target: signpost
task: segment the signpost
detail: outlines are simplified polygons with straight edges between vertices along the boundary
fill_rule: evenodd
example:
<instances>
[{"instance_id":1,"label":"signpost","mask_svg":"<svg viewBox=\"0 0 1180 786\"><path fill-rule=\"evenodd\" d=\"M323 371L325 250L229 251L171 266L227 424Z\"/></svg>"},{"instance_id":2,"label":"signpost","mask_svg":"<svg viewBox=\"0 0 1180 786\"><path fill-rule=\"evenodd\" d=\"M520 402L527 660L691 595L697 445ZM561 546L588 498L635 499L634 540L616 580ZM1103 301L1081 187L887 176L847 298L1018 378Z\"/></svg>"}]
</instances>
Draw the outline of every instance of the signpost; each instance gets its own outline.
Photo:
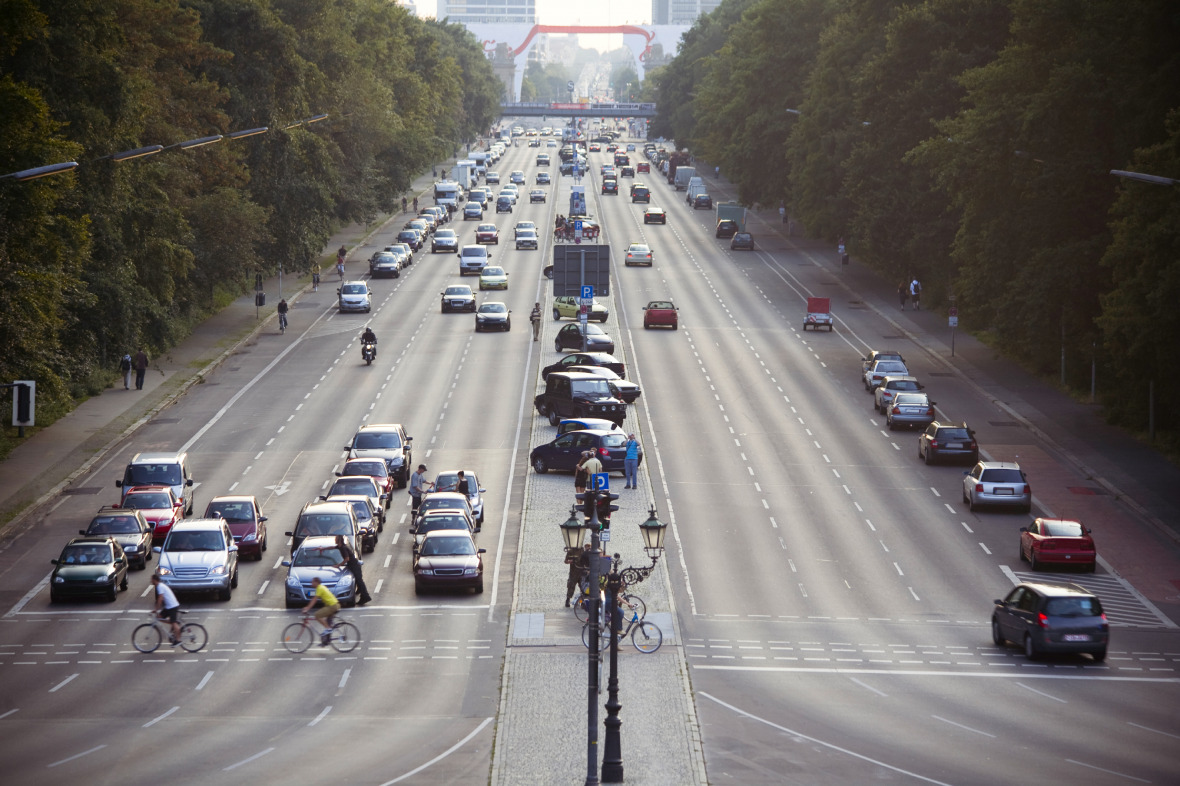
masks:
<instances>
[{"instance_id":1,"label":"signpost","mask_svg":"<svg viewBox=\"0 0 1180 786\"><path fill-rule=\"evenodd\" d=\"M952 358L955 354L955 330L958 324L958 314L957 307L951 306L948 310L948 325L951 329L951 340Z\"/></svg>"}]
</instances>

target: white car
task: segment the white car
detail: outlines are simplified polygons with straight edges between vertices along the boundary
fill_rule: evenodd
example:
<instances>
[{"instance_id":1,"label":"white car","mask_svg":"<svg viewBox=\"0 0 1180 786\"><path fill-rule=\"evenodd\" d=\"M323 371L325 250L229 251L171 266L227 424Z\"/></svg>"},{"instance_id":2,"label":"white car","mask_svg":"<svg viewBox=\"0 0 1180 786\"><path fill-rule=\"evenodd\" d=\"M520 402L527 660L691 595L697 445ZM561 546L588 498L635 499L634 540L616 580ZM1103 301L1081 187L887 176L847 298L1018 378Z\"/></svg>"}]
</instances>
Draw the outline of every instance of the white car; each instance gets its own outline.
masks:
<instances>
[{"instance_id":1,"label":"white car","mask_svg":"<svg viewBox=\"0 0 1180 786\"><path fill-rule=\"evenodd\" d=\"M888 376L911 376L909 370L903 362L895 360L879 360L873 362L865 372L862 381L867 392L873 393L884 378Z\"/></svg>"},{"instance_id":2,"label":"white car","mask_svg":"<svg viewBox=\"0 0 1180 786\"><path fill-rule=\"evenodd\" d=\"M517 221L514 227L514 238L518 238L523 230L530 230L536 233L536 226L535 222L527 220Z\"/></svg>"}]
</instances>

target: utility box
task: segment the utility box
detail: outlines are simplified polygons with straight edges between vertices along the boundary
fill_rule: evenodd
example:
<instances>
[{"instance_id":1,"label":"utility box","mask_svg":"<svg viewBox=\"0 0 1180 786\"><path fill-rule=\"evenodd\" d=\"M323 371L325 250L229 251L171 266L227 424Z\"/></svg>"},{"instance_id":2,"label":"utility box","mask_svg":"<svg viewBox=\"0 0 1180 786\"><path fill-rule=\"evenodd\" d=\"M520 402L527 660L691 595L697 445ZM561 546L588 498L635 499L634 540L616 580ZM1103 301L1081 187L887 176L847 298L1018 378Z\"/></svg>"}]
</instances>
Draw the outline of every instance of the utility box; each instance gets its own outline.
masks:
<instances>
[{"instance_id":1,"label":"utility box","mask_svg":"<svg viewBox=\"0 0 1180 786\"><path fill-rule=\"evenodd\" d=\"M596 297L600 296L605 297L609 296L610 266L610 247L606 244L587 244L554 244L553 273L553 295L580 297L584 285L592 286Z\"/></svg>"},{"instance_id":2,"label":"utility box","mask_svg":"<svg viewBox=\"0 0 1180 786\"><path fill-rule=\"evenodd\" d=\"M256 307L263 307L266 303L266 299L265 292L257 292L255 298Z\"/></svg>"}]
</instances>

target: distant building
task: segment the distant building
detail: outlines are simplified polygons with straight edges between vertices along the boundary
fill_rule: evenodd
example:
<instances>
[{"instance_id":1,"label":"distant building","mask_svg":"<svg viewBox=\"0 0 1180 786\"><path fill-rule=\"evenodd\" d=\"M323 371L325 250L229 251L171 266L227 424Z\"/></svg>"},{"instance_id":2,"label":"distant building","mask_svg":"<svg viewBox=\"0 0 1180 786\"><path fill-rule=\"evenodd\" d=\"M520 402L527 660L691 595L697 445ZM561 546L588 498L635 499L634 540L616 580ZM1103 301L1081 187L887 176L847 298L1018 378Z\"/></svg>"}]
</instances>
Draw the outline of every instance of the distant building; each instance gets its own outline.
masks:
<instances>
[{"instance_id":1,"label":"distant building","mask_svg":"<svg viewBox=\"0 0 1180 786\"><path fill-rule=\"evenodd\" d=\"M448 19L450 23L467 24L504 24L509 23L536 24L535 0L438 0L436 16L439 20Z\"/></svg>"},{"instance_id":2,"label":"distant building","mask_svg":"<svg viewBox=\"0 0 1180 786\"><path fill-rule=\"evenodd\" d=\"M721 0L652 0L652 25L691 25L695 23L698 17L711 12L721 4Z\"/></svg>"}]
</instances>

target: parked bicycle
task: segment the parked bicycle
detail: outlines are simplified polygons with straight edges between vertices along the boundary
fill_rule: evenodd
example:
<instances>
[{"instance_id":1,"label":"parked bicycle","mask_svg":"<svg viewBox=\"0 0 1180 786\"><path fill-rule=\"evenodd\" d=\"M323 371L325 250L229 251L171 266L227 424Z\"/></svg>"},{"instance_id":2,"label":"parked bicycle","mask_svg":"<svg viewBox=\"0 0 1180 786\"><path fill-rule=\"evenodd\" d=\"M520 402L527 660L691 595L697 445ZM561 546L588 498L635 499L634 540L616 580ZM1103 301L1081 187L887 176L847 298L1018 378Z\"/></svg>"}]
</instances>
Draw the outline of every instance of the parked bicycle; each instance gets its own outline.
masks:
<instances>
[{"instance_id":1,"label":"parked bicycle","mask_svg":"<svg viewBox=\"0 0 1180 786\"><path fill-rule=\"evenodd\" d=\"M158 649L166 637L170 637L170 627L153 614L150 622L139 625L134 630L132 636L132 642L135 649L142 653L151 653ZM179 638L177 644L188 652L197 652L204 648L207 642L208 636L206 629L200 624L193 622L188 622L181 625ZM184 615L187 611L181 610L179 614Z\"/></svg>"},{"instance_id":2,"label":"parked bicycle","mask_svg":"<svg viewBox=\"0 0 1180 786\"><path fill-rule=\"evenodd\" d=\"M320 637L311 622L313 618L309 615L304 615L299 622L291 623L283 632L282 643L289 652L297 654L304 652ZM350 622L338 620L328 629L329 643L337 652L346 653L353 651L360 643L361 639L359 629Z\"/></svg>"},{"instance_id":3,"label":"parked bicycle","mask_svg":"<svg viewBox=\"0 0 1180 786\"><path fill-rule=\"evenodd\" d=\"M640 597L629 594L620 594L619 599L619 606L624 612L624 616L629 619L633 612L638 615L639 619L644 619L646 614L646 607L644 602ZM584 623L588 621L591 607L591 597L587 592L583 591L573 605L574 613L577 619ZM600 593L600 608L605 609L606 603L604 595Z\"/></svg>"},{"instance_id":4,"label":"parked bicycle","mask_svg":"<svg viewBox=\"0 0 1180 786\"><path fill-rule=\"evenodd\" d=\"M641 619L637 612L633 610L626 626L618 632L620 642L624 640L629 636L635 649L644 654L651 654L658 650L662 643L662 633L659 627L653 623ZM609 647L611 631L609 625L601 625L599 629L599 650L604 651ZM583 627L582 638L584 645L589 648L591 623L587 622Z\"/></svg>"}]
</instances>

